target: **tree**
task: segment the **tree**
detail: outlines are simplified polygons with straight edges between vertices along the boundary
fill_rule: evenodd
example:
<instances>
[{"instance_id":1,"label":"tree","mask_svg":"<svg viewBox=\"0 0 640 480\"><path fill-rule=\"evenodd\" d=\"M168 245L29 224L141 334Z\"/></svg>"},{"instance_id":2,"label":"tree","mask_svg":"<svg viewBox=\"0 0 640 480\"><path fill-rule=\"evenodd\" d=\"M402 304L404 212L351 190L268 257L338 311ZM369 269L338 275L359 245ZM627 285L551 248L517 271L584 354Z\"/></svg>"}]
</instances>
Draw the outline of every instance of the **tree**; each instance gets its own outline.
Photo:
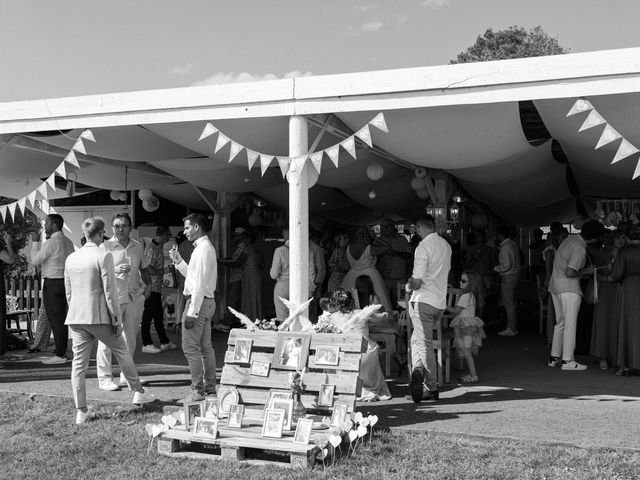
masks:
<instances>
[{"instance_id":1,"label":"tree","mask_svg":"<svg viewBox=\"0 0 640 480\"><path fill-rule=\"evenodd\" d=\"M465 51L459 54L455 60L450 60L451 64L465 63L518 58L563 54L569 52L558 44L558 39L548 36L539 25L528 31L524 27L512 26L506 29L495 32L489 27L485 32L483 36L478 36L475 43Z\"/></svg>"}]
</instances>

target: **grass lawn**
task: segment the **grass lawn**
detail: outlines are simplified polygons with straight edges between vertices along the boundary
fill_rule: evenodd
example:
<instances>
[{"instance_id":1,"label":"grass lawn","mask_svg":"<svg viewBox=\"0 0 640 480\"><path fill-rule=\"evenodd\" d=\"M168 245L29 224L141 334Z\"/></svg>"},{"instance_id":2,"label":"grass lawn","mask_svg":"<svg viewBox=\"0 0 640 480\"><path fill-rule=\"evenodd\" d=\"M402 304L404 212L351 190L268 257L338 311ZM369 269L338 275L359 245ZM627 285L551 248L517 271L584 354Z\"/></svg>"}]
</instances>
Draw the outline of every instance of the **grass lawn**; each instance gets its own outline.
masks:
<instances>
[{"instance_id":1,"label":"grass lawn","mask_svg":"<svg viewBox=\"0 0 640 480\"><path fill-rule=\"evenodd\" d=\"M450 479L634 479L640 475L640 453L607 449L586 449L507 440L489 440L431 433L420 434L377 432L372 443L359 446L353 458L339 460L334 467L324 469L321 464L310 471L295 471L272 467L259 467L224 461L204 461L164 457L157 454L155 443L152 451L147 453L148 437L143 426L147 423L159 423L161 412L135 409L109 404L98 404L95 409L96 419L81 427L74 426L75 412L71 400L64 399L0 393L0 479L7 479L154 479L184 480L213 478L217 479L240 478L244 480L294 478L327 479L331 478Z\"/></svg>"}]
</instances>

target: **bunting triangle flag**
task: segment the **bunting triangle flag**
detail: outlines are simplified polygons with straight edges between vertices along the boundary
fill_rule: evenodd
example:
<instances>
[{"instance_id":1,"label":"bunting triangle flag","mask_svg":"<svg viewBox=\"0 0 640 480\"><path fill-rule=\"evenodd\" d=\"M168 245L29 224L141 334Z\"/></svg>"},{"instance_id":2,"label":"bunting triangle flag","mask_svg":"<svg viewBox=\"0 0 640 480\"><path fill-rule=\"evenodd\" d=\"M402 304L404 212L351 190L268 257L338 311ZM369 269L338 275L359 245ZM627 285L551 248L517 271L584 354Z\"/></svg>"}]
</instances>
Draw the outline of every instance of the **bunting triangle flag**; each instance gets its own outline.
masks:
<instances>
[{"instance_id":1,"label":"bunting triangle flag","mask_svg":"<svg viewBox=\"0 0 640 480\"><path fill-rule=\"evenodd\" d=\"M356 159L355 143L354 136L352 135L340 143L341 146L355 159Z\"/></svg>"},{"instance_id":2,"label":"bunting triangle flag","mask_svg":"<svg viewBox=\"0 0 640 480\"><path fill-rule=\"evenodd\" d=\"M2 205L1 207L0 205L0 215L2 218L3 223L5 220L7 210L7 206L6 205Z\"/></svg>"},{"instance_id":3,"label":"bunting triangle flag","mask_svg":"<svg viewBox=\"0 0 640 480\"><path fill-rule=\"evenodd\" d=\"M80 138L81 138L91 141L95 143L96 141L92 132L90 129L85 129L80 136Z\"/></svg>"},{"instance_id":4,"label":"bunting triangle flag","mask_svg":"<svg viewBox=\"0 0 640 480\"><path fill-rule=\"evenodd\" d=\"M608 124L607 123L595 148L598 149L605 145L606 145L622 137L615 129Z\"/></svg>"},{"instance_id":5,"label":"bunting triangle flag","mask_svg":"<svg viewBox=\"0 0 640 480\"><path fill-rule=\"evenodd\" d=\"M28 194L27 198L31 207L31 208L35 208L35 204L36 200L37 190L35 190Z\"/></svg>"},{"instance_id":6,"label":"bunting triangle flag","mask_svg":"<svg viewBox=\"0 0 640 480\"><path fill-rule=\"evenodd\" d=\"M74 166L78 168L80 168L77 158L74 151L72 149L67 155L64 160Z\"/></svg>"},{"instance_id":7,"label":"bunting triangle flag","mask_svg":"<svg viewBox=\"0 0 640 480\"><path fill-rule=\"evenodd\" d=\"M61 162L57 168L56 167L55 173L57 173L62 177L66 179L67 177L67 173L65 167L65 161Z\"/></svg>"},{"instance_id":8,"label":"bunting triangle flag","mask_svg":"<svg viewBox=\"0 0 640 480\"><path fill-rule=\"evenodd\" d=\"M212 135L218 131L216 127L214 127L211 123L207 123L204 128L198 141L200 141Z\"/></svg>"},{"instance_id":9,"label":"bunting triangle flag","mask_svg":"<svg viewBox=\"0 0 640 480\"><path fill-rule=\"evenodd\" d=\"M591 110L594 108L592 104L587 100L583 99L578 99L576 101L567 115L568 116L569 116L582 112L586 111Z\"/></svg>"},{"instance_id":10,"label":"bunting triangle flag","mask_svg":"<svg viewBox=\"0 0 640 480\"><path fill-rule=\"evenodd\" d=\"M366 125L354 134L357 137L365 143L370 147L372 147L372 140L369 125Z\"/></svg>"},{"instance_id":11,"label":"bunting triangle flag","mask_svg":"<svg viewBox=\"0 0 640 480\"><path fill-rule=\"evenodd\" d=\"M53 191L56 191L55 182L55 172L54 172L47 178L46 183L48 185L52 188Z\"/></svg>"},{"instance_id":12,"label":"bunting triangle flag","mask_svg":"<svg viewBox=\"0 0 640 480\"><path fill-rule=\"evenodd\" d=\"M636 166L632 179L636 179L639 175L640 177L640 160L639 160Z\"/></svg>"},{"instance_id":13,"label":"bunting triangle flag","mask_svg":"<svg viewBox=\"0 0 640 480\"><path fill-rule=\"evenodd\" d=\"M26 209L26 197L23 197L17 201L17 205L19 210L23 216L24 216Z\"/></svg>"},{"instance_id":14,"label":"bunting triangle flag","mask_svg":"<svg viewBox=\"0 0 640 480\"><path fill-rule=\"evenodd\" d=\"M638 152L639 150L627 140L623 138L621 143L619 146L614 158L611 163L615 163L625 158Z\"/></svg>"},{"instance_id":15,"label":"bunting triangle flag","mask_svg":"<svg viewBox=\"0 0 640 480\"><path fill-rule=\"evenodd\" d=\"M284 179L289 168L291 161L291 157L276 156L283 177Z\"/></svg>"},{"instance_id":16,"label":"bunting triangle flag","mask_svg":"<svg viewBox=\"0 0 640 480\"><path fill-rule=\"evenodd\" d=\"M15 221L15 212L17 204L16 202L11 202L7 207L12 219Z\"/></svg>"},{"instance_id":17,"label":"bunting triangle flag","mask_svg":"<svg viewBox=\"0 0 640 480\"><path fill-rule=\"evenodd\" d=\"M339 145L335 145L333 146L328 148L324 150L324 151L329 157L337 168L338 168L339 151Z\"/></svg>"},{"instance_id":18,"label":"bunting triangle flag","mask_svg":"<svg viewBox=\"0 0 640 480\"><path fill-rule=\"evenodd\" d=\"M316 152L310 155L309 157L313 165L319 174L321 173L321 169L323 156L323 151L319 151L321 152Z\"/></svg>"},{"instance_id":19,"label":"bunting triangle flag","mask_svg":"<svg viewBox=\"0 0 640 480\"><path fill-rule=\"evenodd\" d=\"M383 113L382 112L378 114L368 123L378 129L387 133L389 132Z\"/></svg>"},{"instance_id":20,"label":"bunting triangle flag","mask_svg":"<svg viewBox=\"0 0 640 480\"><path fill-rule=\"evenodd\" d=\"M589 129L602 124L606 123L606 121L594 108L589 114L583 123L579 130L579 132Z\"/></svg>"},{"instance_id":21,"label":"bunting triangle flag","mask_svg":"<svg viewBox=\"0 0 640 480\"><path fill-rule=\"evenodd\" d=\"M231 141L230 154L228 163L231 163L232 161L244 148L243 146L239 144L234 141Z\"/></svg>"},{"instance_id":22,"label":"bunting triangle flag","mask_svg":"<svg viewBox=\"0 0 640 480\"><path fill-rule=\"evenodd\" d=\"M258 152L248 149L246 149L247 158L248 162L248 168L250 171L253 167L259 155Z\"/></svg>"},{"instance_id":23,"label":"bunting triangle flag","mask_svg":"<svg viewBox=\"0 0 640 480\"><path fill-rule=\"evenodd\" d=\"M47 183L45 182L46 183L42 183L36 190L44 199L48 199Z\"/></svg>"},{"instance_id":24,"label":"bunting triangle flag","mask_svg":"<svg viewBox=\"0 0 640 480\"><path fill-rule=\"evenodd\" d=\"M78 138L73 147L71 148L74 150L86 155L86 150L81 138Z\"/></svg>"},{"instance_id":25,"label":"bunting triangle flag","mask_svg":"<svg viewBox=\"0 0 640 480\"><path fill-rule=\"evenodd\" d=\"M230 138L221 132L219 132L214 153L216 153L221 149L228 143L230 142Z\"/></svg>"},{"instance_id":26,"label":"bunting triangle flag","mask_svg":"<svg viewBox=\"0 0 640 480\"><path fill-rule=\"evenodd\" d=\"M261 174L263 176L273 160L273 158L275 157L262 154L260 154L260 158Z\"/></svg>"}]
</instances>

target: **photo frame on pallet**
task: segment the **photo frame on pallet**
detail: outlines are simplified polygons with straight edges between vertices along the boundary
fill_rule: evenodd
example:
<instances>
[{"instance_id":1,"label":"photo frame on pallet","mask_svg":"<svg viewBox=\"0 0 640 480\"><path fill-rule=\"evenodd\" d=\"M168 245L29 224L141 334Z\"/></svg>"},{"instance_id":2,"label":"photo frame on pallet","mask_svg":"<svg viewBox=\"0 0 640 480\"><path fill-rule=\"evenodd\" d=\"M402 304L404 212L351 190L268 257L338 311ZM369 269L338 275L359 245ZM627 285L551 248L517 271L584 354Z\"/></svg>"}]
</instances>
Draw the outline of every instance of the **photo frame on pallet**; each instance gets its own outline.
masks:
<instances>
[{"instance_id":1,"label":"photo frame on pallet","mask_svg":"<svg viewBox=\"0 0 640 480\"><path fill-rule=\"evenodd\" d=\"M262 414L263 418L267 410L273 408L273 404L274 400L279 399L292 399L292 392L288 390L279 390L273 389L269 391Z\"/></svg>"},{"instance_id":2,"label":"photo frame on pallet","mask_svg":"<svg viewBox=\"0 0 640 480\"><path fill-rule=\"evenodd\" d=\"M313 419L306 419L300 418L298 422L295 433L293 442L295 443L307 445L309 442L313 424Z\"/></svg>"},{"instance_id":3,"label":"photo frame on pallet","mask_svg":"<svg viewBox=\"0 0 640 480\"><path fill-rule=\"evenodd\" d=\"M319 406L332 407L334 402L335 385L322 384L320 388L317 404Z\"/></svg>"},{"instance_id":4,"label":"photo frame on pallet","mask_svg":"<svg viewBox=\"0 0 640 480\"><path fill-rule=\"evenodd\" d=\"M195 417L194 422L193 432L195 437L206 439L214 439L217 437L218 423L218 418Z\"/></svg>"},{"instance_id":5,"label":"photo frame on pallet","mask_svg":"<svg viewBox=\"0 0 640 480\"><path fill-rule=\"evenodd\" d=\"M251 361L250 375L258 376L263 377L268 377L270 369L270 363L266 362L253 361L252 363Z\"/></svg>"},{"instance_id":6,"label":"photo frame on pallet","mask_svg":"<svg viewBox=\"0 0 640 480\"><path fill-rule=\"evenodd\" d=\"M230 407L228 423L228 427L233 428L242 428L242 421L244 414L244 405L240 404L237 404Z\"/></svg>"},{"instance_id":7,"label":"photo frame on pallet","mask_svg":"<svg viewBox=\"0 0 640 480\"><path fill-rule=\"evenodd\" d=\"M307 334L291 333L278 333L278 338L274 353L272 364L273 368L291 370L302 370L305 366L308 358L311 336Z\"/></svg>"},{"instance_id":8,"label":"photo frame on pallet","mask_svg":"<svg viewBox=\"0 0 640 480\"><path fill-rule=\"evenodd\" d=\"M288 431L291 430L292 422L293 399L289 398L290 399L277 399L273 400L272 404L272 408L276 409L280 409L284 410L285 414L283 422L283 428Z\"/></svg>"},{"instance_id":9,"label":"photo frame on pallet","mask_svg":"<svg viewBox=\"0 0 640 480\"><path fill-rule=\"evenodd\" d=\"M347 414L347 405L342 403L336 403L333 408L333 411L331 419L331 426L339 426L345 421Z\"/></svg>"},{"instance_id":10,"label":"photo frame on pallet","mask_svg":"<svg viewBox=\"0 0 640 480\"><path fill-rule=\"evenodd\" d=\"M315 365L337 366L339 363L340 346L317 346L315 352Z\"/></svg>"},{"instance_id":11,"label":"photo frame on pallet","mask_svg":"<svg viewBox=\"0 0 640 480\"><path fill-rule=\"evenodd\" d=\"M262 431L262 436L267 437L278 438L282 437L283 425L285 415L285 411L281 409L268 409L265 414Z\"/></svg>"},{"instance_id":12,"label":"photo frame on pallet","mask_svg":"<svg viewBox=\"0 0 640 480\"><path fill-rule=\"evenodd\" d=\"M249 339L237 339L234 349L233 360L234 363L239 363L246 364L250 363L251 351L253 340Z\"/></svg>"},{"instance_id":13,"label":"photo frame on pallet","mask_svg":"<svg viewBox=\"0 0 640 480\"><path fill-rule=\"evenodd\" d=\"M194 421L196 417L204 417L204 401L200 401L196 402L189 402L184 404L184 411L185 425L187 429L188 429L194 425Z\"/></svg>"},{"instance_id":14,"label":"photo frame on pallet","mask_svg":"<svg viewBox=\"0 0 640 480\"><path fill-rule=\"evenodd\" d=\"M214 418L219 418L219 401L218 397L206 397L204 401L204 417L211 418L216 417Z\"/></svg>"}]
</instances>

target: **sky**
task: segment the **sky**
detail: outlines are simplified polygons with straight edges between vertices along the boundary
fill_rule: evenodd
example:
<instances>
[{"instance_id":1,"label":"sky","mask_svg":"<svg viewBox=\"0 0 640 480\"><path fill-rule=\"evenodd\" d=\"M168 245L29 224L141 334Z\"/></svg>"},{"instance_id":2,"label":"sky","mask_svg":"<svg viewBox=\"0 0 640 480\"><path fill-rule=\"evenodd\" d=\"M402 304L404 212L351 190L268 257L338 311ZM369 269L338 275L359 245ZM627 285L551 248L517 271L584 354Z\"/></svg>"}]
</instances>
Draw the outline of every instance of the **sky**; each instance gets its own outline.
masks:
<instances>
[{"instance_id":1,"label":"sky","mask_svg":"<svg viewBox=\"0 0 640 480\"><path fill-rule=\"evenodd\" d=\"M634 0L237 0L0 0L0 102L177 87L267 79L447 64L470 45L489 27L498 30L513 25L529 28L539 25L571 52L579 52L640 46L637 23L640 18L640 1Z\"/></svg>"}]
</instances>

